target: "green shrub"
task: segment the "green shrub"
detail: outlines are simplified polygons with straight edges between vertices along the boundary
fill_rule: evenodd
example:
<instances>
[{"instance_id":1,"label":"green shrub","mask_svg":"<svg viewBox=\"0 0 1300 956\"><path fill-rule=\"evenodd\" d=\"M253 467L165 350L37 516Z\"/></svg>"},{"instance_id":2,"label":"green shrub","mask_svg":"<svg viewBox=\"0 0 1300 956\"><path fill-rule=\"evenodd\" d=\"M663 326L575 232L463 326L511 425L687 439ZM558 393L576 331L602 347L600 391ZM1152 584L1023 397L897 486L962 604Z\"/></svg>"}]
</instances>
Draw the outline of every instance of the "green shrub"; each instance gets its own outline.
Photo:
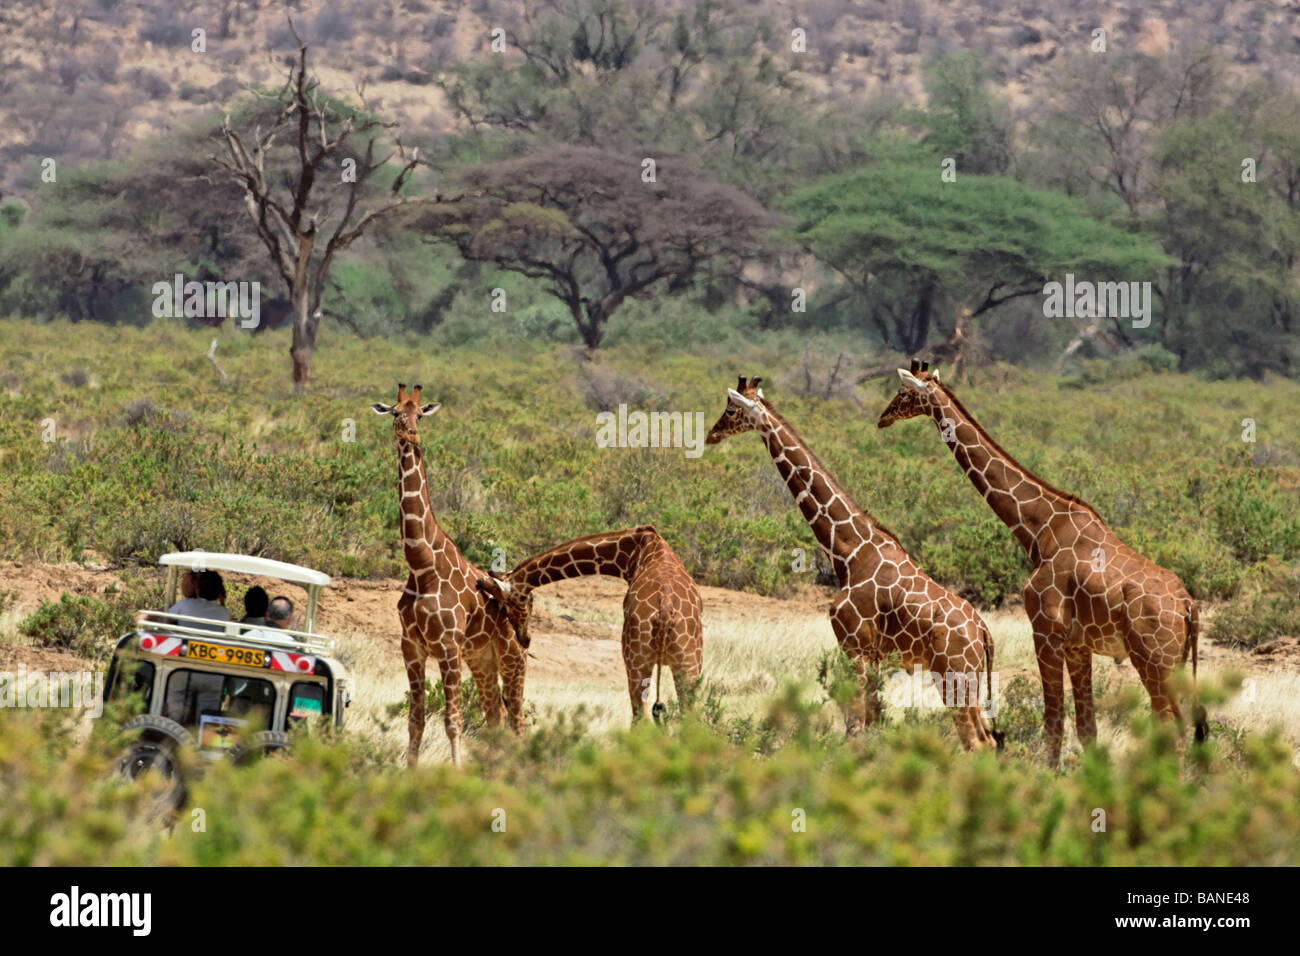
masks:
<instances>
[{"instance_id":1,"label":"green shrub","mask_svg":"<svg viewBox=\"0 0 1300 956\"><path fill-rule=\"evenodd\" d=\"M1217 642L1240 648L1252 649L1283 636L1300 637L1300 573L1273 568L1265 570L1258 576L1263 580L1235 600L1218 608L1207 631L1209 637Z\"/></svg>"},{"instance_id":2,"label":"green shrub","mask_svg":"<svg viewBox=\"0 0 1300 956\"><path fill-rule=\"evenodd\" d=\"M462 730L465 734L473 736L486 725L486 714L474 678L466 674L461 681L460 696ZM446 696L442 680L435 683L425 677L425 715L426 723L443 714L446 704ZM410 712L410 690L404 693L402 701L388 706L386 714L390 717L407 716Z\"/></svg>"},{"instance_id":3,"label":"green shrub","mask_svg":"<svg viewBox=\"0 0 1300 956\"><path fill-rule=\"evenodd\" d=\"M1189 748L1180 765L1171 724L1153 721L1141 700L1123 717L1129 729L1123 745L1088 747L1069 771L1056 774L1011 749L1000 755L963 753L937 721L903 722L847 741L821 705L788 686L770 701L759 733L735 738L734 725L713 727L689 713L663 727L647 721L598 741L587 732L583 713L563 714L521 738L481 739L468 748L467 767L422 766L413 771L378 764L346 731L339 740L303 738L289 755L242 768L219 761L194 783L174 831L145 823L149 792L109 773L119 749L109 733L75 744L66 715L0 710L0 865L515 865L580 864L683 865L1029 865L1188 866L1293 865L1300 859L1300 784L1290 747L1279 736L1235 733ZM204 827L190 826L190 806L206 809Z\"/></svg>"},{"instance_id":4,"label":"green shrub","mask_svg":"<svg viewBox=\"0 0 1300 956\"><path fill-rule=\"evenodd\" d=\"M220 355L232 382L222 387L203 356L212 334L158 321L144 328L0 321L0 347L13 359L0 390L0 555L54 562L76 560L90 548L118 566L149 564L169 550L240 551L309 564L334 575L395 576L403 572L391 424L369 413L368 402L390 399L397 378L420 380L443 408L421 430L437 519L471 561L488 564L499 547L510 564L570 537L645 523L656 525L699 583L784 595L822 570L817 544L762 445L753 435L740 435L689 459L679 448L619 449L595 445L595 404L614 398L642 408L704 413L706 427L718 416L737 373L765 375L767 395L851 495L889 528L936 581L985 606L1019 595L1029 570L1025 553L972 487L928 421L908 421L879 432L872 422L893 389L859 388L860 409L847 401L801 397L803 340L773 331L738 342L704 341L687 354L630 334L591 362L564 346L531 345L506 328L510 349L483 338L485 300L465 303L462 316L480 331L458 348L430 348L428 335L332 339L317 352L314 390L295 399L286 384L287 329L223 338ZM1079 392L1031 370L999 371L958 392L999 443L1043 478L1090 501L1125 542L1178 574L1197 599L1232 598L1250 565L1274 555L1287 562L1300 558L1300 466L1281 455L1253 466L1235 425L1261 402L1253 383L1208 382L1183 374L1138 375ZM1270 382L1268 423L1300 419L1300 384ZM506 284L512 306L502 326L536 303ZM60 377L69 368L82 369L99 387L71 388ZM678 301L663 316L683 323L696 313ZM54 443L41 440L46 417L60 423ZM795 548L805 551L806 575L791 569ZM356 290L384 277L358 274Z\"/></svg>"},{"instance_id":5,"label":"green shrub","mask_svg":"<svg viewBox=\"0 0 1300 956\"><path fill-rule=\"evenodd\" d=\"M163 599L162 586L129 576L120 590L115 585L101 597L73 594L62 594L57 602L44 601L19 623L19 633L35 640L38 646L70 652L82 656L97 659L105 655L122 635L134 628L135 611L144 608L159 608Z\"/></svg>"}]
</instances>

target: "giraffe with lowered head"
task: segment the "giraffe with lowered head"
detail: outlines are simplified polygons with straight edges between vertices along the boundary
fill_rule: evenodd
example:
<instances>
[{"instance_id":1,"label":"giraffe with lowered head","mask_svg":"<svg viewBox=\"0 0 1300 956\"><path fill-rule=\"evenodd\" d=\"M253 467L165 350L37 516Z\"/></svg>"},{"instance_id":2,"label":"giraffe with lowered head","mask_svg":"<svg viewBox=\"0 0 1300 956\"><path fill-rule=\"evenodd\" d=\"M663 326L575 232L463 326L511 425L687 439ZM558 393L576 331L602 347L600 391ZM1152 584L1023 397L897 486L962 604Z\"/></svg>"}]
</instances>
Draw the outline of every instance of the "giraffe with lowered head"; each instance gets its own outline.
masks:
<instances>
[{"instance_id":1,"label":"giraffe with lowered head","mask_svg":"<svg viewBox=\"0 0 1300 956\"><path fill-rule=\"evenodd\" d=\"M981 670L986 673L991 707L993 641L986 626L970 603L948 591L924 573L894 535L851 499L784 418L771 407L758 387L762 379L741 377L736 389L728 389L728 405L705 439L709 445L746 431L756 430L831 564L840 587L830 609L832 627L840 647L851 660L863 688L849 705L846 724L851 734L865 722L867 705L865 689L869 663L897 653L904 668L928 668L946 705L952 708L957 731L965 749L1001 748L1002 734L989 726L979 706Z\"/></svg>"},{"instance_id":2,"label":"giraffe with lowered head","mask_svg":"<svg viewBox=\"0 0 1300 956\"><path fill-rule=\"evenodd\" d=\"M519 642L505 613L475 586L483 574L466 559L438 523L432 510L418 430L419 418L433 414L442 406L438 402L421 405L420 384L408 394L403 383L399 383L396 405L371 404L375 414L392 414L399 455L399 489L403 549L410 571L398 608L403 631L402 650L410 688L407 765L417 764L425 722L425 678L427 658L431 655L439 665L445 696L444 724L454 765L461 766L460 738L461 732L460 695L462 661L467 664L475 680L489 725L498 726L502 722L500 679L513 731L523 731L523 696L526 662L525 647Z\"/></svg>"},{"instance_id":3,"label":"giraffe with lowered head","mask_svg":"<svg viewBox=\"0 0 1300 956\"><path fill-rule=\"evenodd\" d=\"M624 601L622 648L634 720L644 716L653 675L656 718L661 707L658 684L664 666L671 668L679 701L686 702L702 668L702 605L697 586L668 543L652 526L644 525L631 529L590 535L565 542L520 563L501 582L491 578L480 579L478 585L504 607L523 646L530 643L529 624L535 589L556 581L580 576L607 575L621 578L629 582Z\"/></svg>"},{"instance_id":4,"label":"giraffe with lowered head","mask_svg":"<svg viewBox=\"0 0 1300 956\"><path fill-rule=\"evenodd\" d=\"M1191 656L1195 676L1199 622L1197 607L1177 576L1126 547L1085 500L1053 487L1013 459L987 433L928 365L912 360L911 370L898 369L903 385L877 421L880 428L917 415L930 417L973 485L1028 553L1034 567L1024 591L1025 609L1030 620L1043 689L1049 765L1059 763L1064 721L1064 671L1068 671L1074 693L1076 731L1081 743L1093 742L1097 734L1091 683L1092 653L1105 654L1120 662L1130 659L1151 699L1155 714L1182 722L1182 713L1169 681L1175 667ZM1203 713L1196 713L1198 738L1205 736Z\"/></svg>"}]
</instances>

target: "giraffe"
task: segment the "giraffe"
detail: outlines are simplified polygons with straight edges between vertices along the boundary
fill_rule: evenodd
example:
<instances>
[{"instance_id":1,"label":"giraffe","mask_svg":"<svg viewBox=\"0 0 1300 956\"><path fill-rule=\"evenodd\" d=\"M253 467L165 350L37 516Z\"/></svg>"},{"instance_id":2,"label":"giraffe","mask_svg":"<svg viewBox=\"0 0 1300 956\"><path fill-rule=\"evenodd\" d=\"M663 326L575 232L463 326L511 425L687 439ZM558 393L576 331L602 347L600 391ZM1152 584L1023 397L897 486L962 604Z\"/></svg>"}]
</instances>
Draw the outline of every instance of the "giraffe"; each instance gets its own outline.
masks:
<instances>
[{"instance_id":1,"label":"giraffe","mask_svg":"<svg viewBox=\"0 0 1300 956\"><path fill-rule=\"evenodd\" d=\"M846 729L851 735L866 721L868 665L896 652L904 669L927 668L952 714L964 749L1002 748L1003 734L988 725L979 706L981 669L987 673L990 706L992 702L992 638L986 626L969 602L943 588L923 572L894 535L854 502L785 420L770 405L758 387L762 379L741 377L736 389L728 389L728 405L706 438L706 444L716 444L730 436L752 430L757 431L833 568L840 588L830 607L831 625L840 647L852 661L861 687L846 713Z\"/></svg>"},{"instance_id":2,"label":"giraffe","mask_svg":"<svg viewBox=\"0 0 1300 956\"><path fill-rule=\"evenodd\" d=\"M622 648L634 721L644 716L652 678L657 668L670 667L679 701L687 701L702 670L702 605L697 586L665 539L649 524L630 529L596 534L567 541L520 563L500 582L490 578L480 579L478 585L504 606L520 642L527 648L534 589L562 579L599 574L619 577L629 582L624 601ZM656 681L653 715L658 718L662 708Z\"/></svg>"},{"instance_id":3,"label":"giraffe","mask_svg":"<svg viewBox=\"0 0 1300 956\"><path fill-rule=\"evenodd\" d=\"M460 740L461 726L460 703L461 663L466 662L475 680L490 726L500 726L502 701L497 679L501 680L513 731L523 731L523 695L526 659L524 647L517 641L506 615L473 584L483 574L466 559L438 523L431 508L418 428L419 418L436 413L442 403L421 404L420 384L407 394L404 383L399 383L396 404L372 403L375 414L392 414L399 453L399 489L403 548L410 571L398 608L403 632L402 649L410 690L407 763L416 766L425 723L425 668L429 654L438 662L445 693L444 724L455 766L461 766Z\"/></svg>"},{"instance_id":4,"label":"giraffe","mask_svg":"<svg viewBox=\"0 0 1300 956\"><path fill-rule=\"evenodd\" d=\"M1034 568L1024 590L1025 611L1030 619L1043 689L1049 766L1058 765L1064 725L1064 674L1067 670L1074 693L1076 731L1081 743L1093 742L1097 735L1091 684L1092 654L1107 654L1120 663L1130 658L1158 716L1175 718L1182 730L1182 713L1169 684L1172 670L1190 655L1195 676L1199 622L1197 607L1177 576L1126 547L1087 503L1046 483L1012 458L986 432L927 364L913 360L911 370L898 369L903 385L881 415L877 427L925 414L932 418L969 479L1029 555ZM1203 712L1196 708L1197 739L1205 737Z\"/></svg>"}]
</instances>

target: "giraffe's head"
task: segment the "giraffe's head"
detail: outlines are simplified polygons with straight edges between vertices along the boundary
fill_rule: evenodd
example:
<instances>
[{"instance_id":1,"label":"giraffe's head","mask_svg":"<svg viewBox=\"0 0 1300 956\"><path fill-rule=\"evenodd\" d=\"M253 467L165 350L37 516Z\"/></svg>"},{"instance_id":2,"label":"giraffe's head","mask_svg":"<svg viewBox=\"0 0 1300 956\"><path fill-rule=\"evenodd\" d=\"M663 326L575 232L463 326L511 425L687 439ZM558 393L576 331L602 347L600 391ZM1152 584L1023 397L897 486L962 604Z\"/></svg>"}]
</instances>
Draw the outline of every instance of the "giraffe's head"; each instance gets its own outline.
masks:
<instances>
[{"instance_id":1,"label":"giraffe's head","mask_svg":"<svg viewBox=\"0 0 1300 956\"><path fill-rule=\"evenodd\" d=\"M513 629L520 646L526 649L530 646L529 622L533 608L533 595L531 589L525 590L516 585L490 577L477 579L477 587L490 601L495 603L505 614Z\"/></svg>"},{"instance_id":2,"label":"giraffe's head","mask_svg":"<svg viewBox=\"0 0 1300 956\"><path fill-rule=\"evenodd\" d=\"M715 444L730 436L754 429L764 415L765 400L758 386L762 380L759 376L748 380L740 375L737 388L728 390L729 401L726 408L706 437L706 444Z\"/></svg>"},{"instance_id":3,"label":"giraffe's head","mask_svg":"<svg viewBox=\"0 0 1300 956\"><path fill-rule=\"evenodd\" d=\"M937 399L938 389L933 383L938 382L938 370L930 371L928 362L922 362L912 359L910 371L901 368L897 370L902 382L898 393L882 413L878 421L878 428L884 428L898 421L922 415L929 415Z\"/></svg>"},{"instance_id":4,"label":"giraffe's head","mask_svg":"<svg viewBox=\"0 0 1300 956\"><path fill-rule=\"evenodd\" d=\"M398 383L397 403L393 405L374 403L370 406L376 414L393 414L395 435L399 441L419 443L418 420L423 416L435 414L440 408L442 403L435 402L422 405L420 397L421 385L415 385L412 392L408 394L404 383Z\"/></svg>"}]
</instances>

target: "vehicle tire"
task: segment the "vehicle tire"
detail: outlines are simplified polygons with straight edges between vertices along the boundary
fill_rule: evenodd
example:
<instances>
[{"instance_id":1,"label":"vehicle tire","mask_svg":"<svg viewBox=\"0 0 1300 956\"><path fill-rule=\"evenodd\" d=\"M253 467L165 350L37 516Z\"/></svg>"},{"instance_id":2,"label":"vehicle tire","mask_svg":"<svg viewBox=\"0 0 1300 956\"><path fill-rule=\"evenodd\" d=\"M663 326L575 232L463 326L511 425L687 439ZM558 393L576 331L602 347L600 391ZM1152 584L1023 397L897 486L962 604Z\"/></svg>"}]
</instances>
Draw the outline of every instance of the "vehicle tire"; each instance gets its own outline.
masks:
<instances>
[{"instance_id":1,"label":"vehicle tire","mask_svg":"<svg viewBox=\"0 0 1300 956\"><path fill-rule=\"evenodd\" d=\"M279 731L261 731L234 745L230 751L229 758L235 766L245 766L265 754L286 751L290 745L290 738L286 733Z\"/></svg>"},{"instance_id":2,"label":"vehicle tire","mask_svg":"<svg viewBox=\"0 0 1300 956\"><path fill-rule=\"evenodd\" d=\"M192 738L188 730L177 722L165 717L145 714L137 716L125 725L123 732L141 731L141 740L160 742L169 741L176 747L190 746Z\"/></svg>"},{"instance_id":3,"label":"vehicle tire","mask_svg":"<svg viewBox=\"0 0 1300 956\"><path fill-rule=\"evenodd\" d=\"M151 820L176 811L184 802L187 795L186 783L180 770L177 751L190 745L191 737L186 729L174 721L156 715L141 715L126 724L125 731L141 731L140 737L128 747L118 764L118 772L132 781L151 768L171 784L158 796L147 815Z\"/></svg>"}]
</instances>

